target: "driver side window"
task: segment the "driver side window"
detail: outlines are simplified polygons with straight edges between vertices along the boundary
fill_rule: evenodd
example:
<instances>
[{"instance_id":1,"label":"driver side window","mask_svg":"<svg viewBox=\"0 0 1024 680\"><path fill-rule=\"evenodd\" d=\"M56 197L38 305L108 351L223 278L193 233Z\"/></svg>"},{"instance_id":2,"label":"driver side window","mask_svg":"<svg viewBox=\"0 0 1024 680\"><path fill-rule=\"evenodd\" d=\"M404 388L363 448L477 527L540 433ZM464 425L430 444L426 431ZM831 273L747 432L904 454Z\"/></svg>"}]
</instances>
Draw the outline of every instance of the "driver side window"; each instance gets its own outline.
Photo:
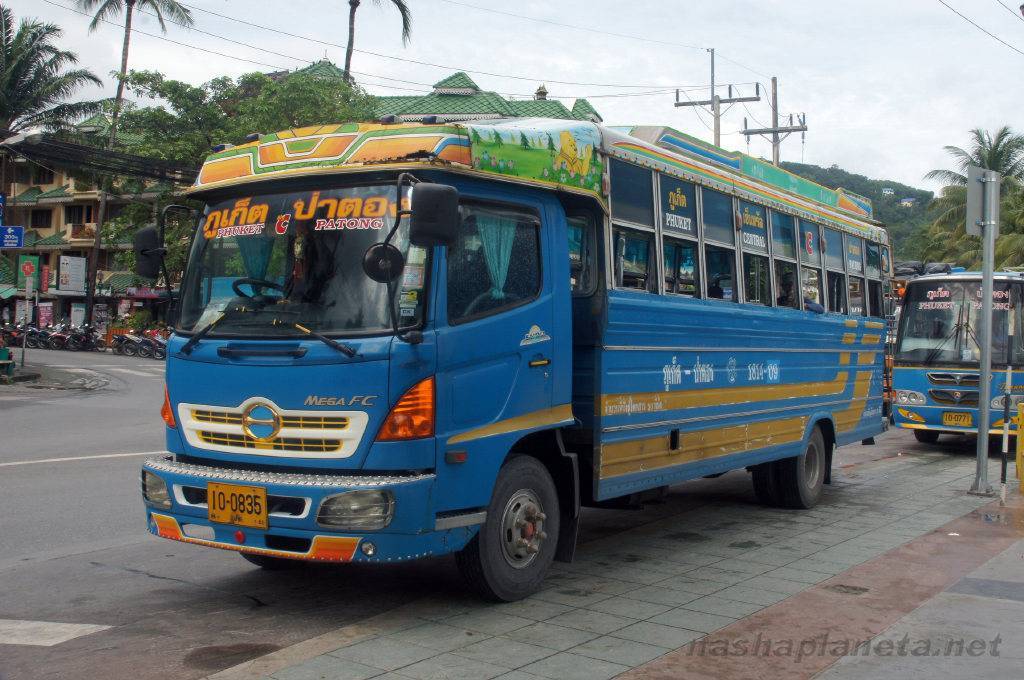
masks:
<instances>
[{"instance_id":1,"label":"driver side window","mask_svg":"<svg viewBox=\"0 0 1024 680\"><path fill-rule=\"evenodd\" d=\"M541 275L538 219L533 214L497 207L468 205L461 208L461 227L456 241L447 250L447 310L449 323L456 324L503 311L526 303L538 296L541 286Z\"/></svg>"}]
</instances>

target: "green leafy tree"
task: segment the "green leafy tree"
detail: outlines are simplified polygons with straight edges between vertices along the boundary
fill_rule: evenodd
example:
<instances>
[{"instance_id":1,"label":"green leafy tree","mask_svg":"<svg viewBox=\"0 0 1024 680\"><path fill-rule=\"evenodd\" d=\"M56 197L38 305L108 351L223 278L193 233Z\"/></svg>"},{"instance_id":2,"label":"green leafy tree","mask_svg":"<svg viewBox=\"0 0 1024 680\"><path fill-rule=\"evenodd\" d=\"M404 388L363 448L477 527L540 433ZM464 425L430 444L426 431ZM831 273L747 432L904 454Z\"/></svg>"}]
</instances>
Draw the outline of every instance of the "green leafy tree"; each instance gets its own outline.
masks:
<instances>
[{"instance_id":1,"label":"green leafy tree","mask_svg":"<svg viewBox=\"0 0 1024 680\"><path fill-rule=\"evenodd\" d=\"M981 247L980 238L966 234L966 202L967 170L972 165L999 172L1004 178L1000 202L1009 205L1002 212L1001 236L997 244L997 265L1010 266L1021 259L1014 252L1011 245L1021 240L1014 238L1014 222L1007 222L1007 215L1013 215L1024 178L1024 136L1014 133L1010 127L1004 126L993 133L977 128L970 132L971 146L966 149L955 146L943 147L955 160L955 169L937 169L927 173L926 178L941 181L946 184L930 207L935 217L926 232L926 245L922 251L923 259L935 261L949 261L972 269L981 265Z\"/></svg>"},{"instance_id":2,"label":"green leafy tree","mask_svg":"<svg viewBox=\"0 0 1024 680\"><path fill-rule=\"evenodd\" d=\"M78 0L78 6L84 11L95 12L89 26L90 32L94 31L103 23L123 13L124 21L121 61L109 132L108 147L112 147L116 138L117 124L122 107L126 76L128 72L129 51L133 17L135 10L143 11L147 10L156 16L162 32L166 33L165 15L173 22L186 27L191 26L193 22L190 10L173 0Z\"/></svg>"},{"instance_id":3,"label":"green leafy tree","mask_svg":"<svg viewBox=\"0 0 1024 680\"><path fill-rule=\"evenodd\" d=\"M100 102L71 102L65 101L86 85L100 85L101 81L90 71L73 67L79 59L75 53L59 49L54 42L62 36L62 30L55 24L40 22L34 19L23 19L17 23L10 9L0 6L0 104L0 133L5 136L35 127L61 128L83 116L99 110Z\"/></svg>"},{"instance_id":4,"label":"green leafy tree","mask_svg":"<svg viewBox=\"0 0 1024 680\"><path fill-rule=\"evenodd\" d=\"M479 132L476 128L472 128L470 133L472 142L473 144L478 145L482 144L483 140Z\"/></svg>"},{"instance_id":5,"label":"green leafy tree","mask_svg":"<svg viewBox=\"0 0 1024 680\"><path fill-rule=\"evenodd\" d=\"M372 119L375 113L373 99L357 86L333 79L304 74L296 74L276 81L255 74L246 77L246 87L256 88L257 95L240 100L238 116L241 125L249 132L267 133L302 126L329 124Z\"/></svg>"},{"instance_id":6,"label":"green leafy tree","mask_svg":"<svg viewBox=\"0 0 1024 680\"><path fill-rule=\"evenodd\" d=\"M530 149L531 147L530 143L528 139L522 131L520 134L520 144L522 148L526 149Z\"/></svg>"},{"instance_id":7,"label":"green leafy tree","mask_svg":"<svg viewBox=\"0 0 1024 680\"><path fill-rule=\"evenodd\" d=\"M499 132L496 129L492 134L492 141L494 145L498 147L503 147L504 143Z\"/></svg>"},{"instance_id":8,"label":"green leafy tree","mask_svg":"<svg viewBox=\"0 0 1024 680\"><path fill-rule=\"evenodd\" d=\"M345 78L351 82L351 64L354 47L356 14L362 0L349 0L348 37L344 67ZM410 40L412 27L412 16L410 7L406 0L389 0L390 4L396 8L401 16L402 26L402 40L404 46ZM372 0L378 6L383 5L382 0Z\"/></svg>"},{"instance_id":9,"label":"green leafy tree","mask_svg":"<svg viewBox=\"0 0 1024 680\"><path fill-rule=\"evenodd\" d=\"M552 137L549 133L547 136L547 150L552 154L556 154L556 148Z\"/></svg>"}]
</instances>

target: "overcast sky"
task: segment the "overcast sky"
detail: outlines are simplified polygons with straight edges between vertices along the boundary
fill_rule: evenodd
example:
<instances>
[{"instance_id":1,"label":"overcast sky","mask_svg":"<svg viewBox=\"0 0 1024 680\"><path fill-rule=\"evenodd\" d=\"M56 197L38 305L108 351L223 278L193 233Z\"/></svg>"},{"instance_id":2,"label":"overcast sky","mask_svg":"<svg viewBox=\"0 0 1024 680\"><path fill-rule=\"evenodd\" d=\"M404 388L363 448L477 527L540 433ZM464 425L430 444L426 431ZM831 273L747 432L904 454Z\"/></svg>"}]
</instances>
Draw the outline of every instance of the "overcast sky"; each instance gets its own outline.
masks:
<instances>
[{"instance_id":1,"label":"overcast sky","mask_svg":"<svg viewBox=\"0 0 1024 680\"><path fill-rule=\"evenodd\" d=\"M933 189L922 177L931 168L949 166L943 144L968 145L967 130L1008 124L1024 131L1024 97L1020 85L1024 56L982 33L935 0L636 0L626 3L609 0L459 0L409 0L414 18L412 42L402 46L399 16L387 0L380 7L364 0L357 18L356 48L451 67L442 69L356 52L352 67L369 91L382 94L411 94L382 84L424 90L457 68L468 71L483 89L526 96L544 81L553 97L587 96L609 124L664 124L710 140L709 114L673 106L673 87L709 84L708 46L718 50L717 82L738 84L742 94L753 94L753 83L779 77L781 114L806 112L809 128L803 148L798 133L782 144L782 159L838 166L858 173ZM136 33L132 39L130 67L158 70L173 78L199 83L219 75L299 67L324 57L343 65L348 3L344 0L189 0L197 28L222 38L168 24L167 38L260 64L203 52ZM36 16L64 27L64 46L78 53L82 63L106 80L106 88L83 90L82 98L114 94L113 72L119 65L122 29L109 23L90 35L87 18L70 10L75 0L5 0L18 16ZM950 5L1024 52L1024 18L1015 13L1016 0L945 0ZM747 151L741 130L745 116L753 127L771 121L768 101L735 106L723 116L723 147ZM134 25L143 32L160 35L155 19L142 14ZM770 144L754 137L749 153L770 158ZM278 28L301 37L291 37L240 24L236 19ZM646 40L613 37L596 31L643 36ZM535 21L523 17L586 27L589 31ZM515 12L513 17L468 6ZM692 98L706 98L707 90L688 92ZM651 90L667 90L639 96L598 96L645 93Z\"/></svg>"}]
</instances>

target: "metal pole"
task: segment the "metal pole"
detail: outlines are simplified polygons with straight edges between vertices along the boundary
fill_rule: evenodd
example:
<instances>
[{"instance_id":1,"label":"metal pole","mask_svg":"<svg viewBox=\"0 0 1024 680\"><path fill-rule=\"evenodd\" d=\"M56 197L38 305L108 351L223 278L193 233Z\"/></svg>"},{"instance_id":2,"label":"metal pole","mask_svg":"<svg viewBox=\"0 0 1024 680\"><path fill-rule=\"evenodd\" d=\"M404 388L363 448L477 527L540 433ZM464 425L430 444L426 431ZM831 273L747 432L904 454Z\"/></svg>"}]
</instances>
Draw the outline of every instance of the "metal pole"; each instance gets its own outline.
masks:
<instances>
[{"instance_id":1,"label":"metal pole","mask_svg":"<svg viewBox=\"0 0 1024 680\"><path fill-rule=\"evenodd\" d=\"M1000 481L1000 502L1005 505L1006 497L1006 480L1008 461L1011 397L1012 391L1012 350L1014 338L1014 316L1015 304L1011 302L1008 312L1007 323L1008 333L1006 359L1006 371L1004 383L1003 406L1003 432L1002 437Z\"/></svg>"},{"instance_id":2,"label":"metal pole","mask_svg":"<svg viewBox=\"0 0 1024 680\"><path fill-rule=\"evenodd\" d=\"M713 114L713 129L714 145L720 148L720 117L721 113L720 108L720 98L716 95L715 74L715 52L714 48L709 48L711 64L711 95Z\"/></svg>"},{"instance_id":3,"label":"metal pole","mask_svg":"<svg viewBox=\"0 0 1024 680\"><path fill-rule=\"evenodd\" d=\"M772 135L772 161L775 166L778 166L780 161L780 139L778 130L779 126L778 106L777 77L773 76L771 79L771 97L772 119L772 128L774 128Z\"/></svg>"},{"instance_id":4,"label":"metal pole","mask_svg":"<svg viewBox=\"0 0 1024 680\"><path fill-rule=\"evenodd\" d=\"M990 495L992 491L988 481L988 434L990 423L992 326L994 249L999 217L1000 176L996 172L989 170L984 172L984 208L982 224L983 258L982 304L979 341L980 347L979 412L976 458L976 476L970 491L976 494Z\"/></svg>"}]
</instances>

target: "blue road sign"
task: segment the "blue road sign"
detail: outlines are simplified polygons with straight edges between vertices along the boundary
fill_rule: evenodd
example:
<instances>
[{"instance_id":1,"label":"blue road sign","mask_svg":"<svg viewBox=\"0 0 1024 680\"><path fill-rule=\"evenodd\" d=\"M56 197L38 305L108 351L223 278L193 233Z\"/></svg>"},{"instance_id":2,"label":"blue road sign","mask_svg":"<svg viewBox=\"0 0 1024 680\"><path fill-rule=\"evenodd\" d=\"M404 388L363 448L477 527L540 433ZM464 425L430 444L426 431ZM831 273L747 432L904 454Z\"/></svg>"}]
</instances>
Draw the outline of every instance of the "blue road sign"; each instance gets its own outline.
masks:
<instances>
[{"instance_id":1,"label":"blue road sign","mask_svg":"<svg viewBox=\"0 0 1024 680\"><path fill-rule=\"evenodd\" d=\"M0 228L0 248L22 248L24 241L24 226L5 226Z\"/></svg>"}]
</instances>

